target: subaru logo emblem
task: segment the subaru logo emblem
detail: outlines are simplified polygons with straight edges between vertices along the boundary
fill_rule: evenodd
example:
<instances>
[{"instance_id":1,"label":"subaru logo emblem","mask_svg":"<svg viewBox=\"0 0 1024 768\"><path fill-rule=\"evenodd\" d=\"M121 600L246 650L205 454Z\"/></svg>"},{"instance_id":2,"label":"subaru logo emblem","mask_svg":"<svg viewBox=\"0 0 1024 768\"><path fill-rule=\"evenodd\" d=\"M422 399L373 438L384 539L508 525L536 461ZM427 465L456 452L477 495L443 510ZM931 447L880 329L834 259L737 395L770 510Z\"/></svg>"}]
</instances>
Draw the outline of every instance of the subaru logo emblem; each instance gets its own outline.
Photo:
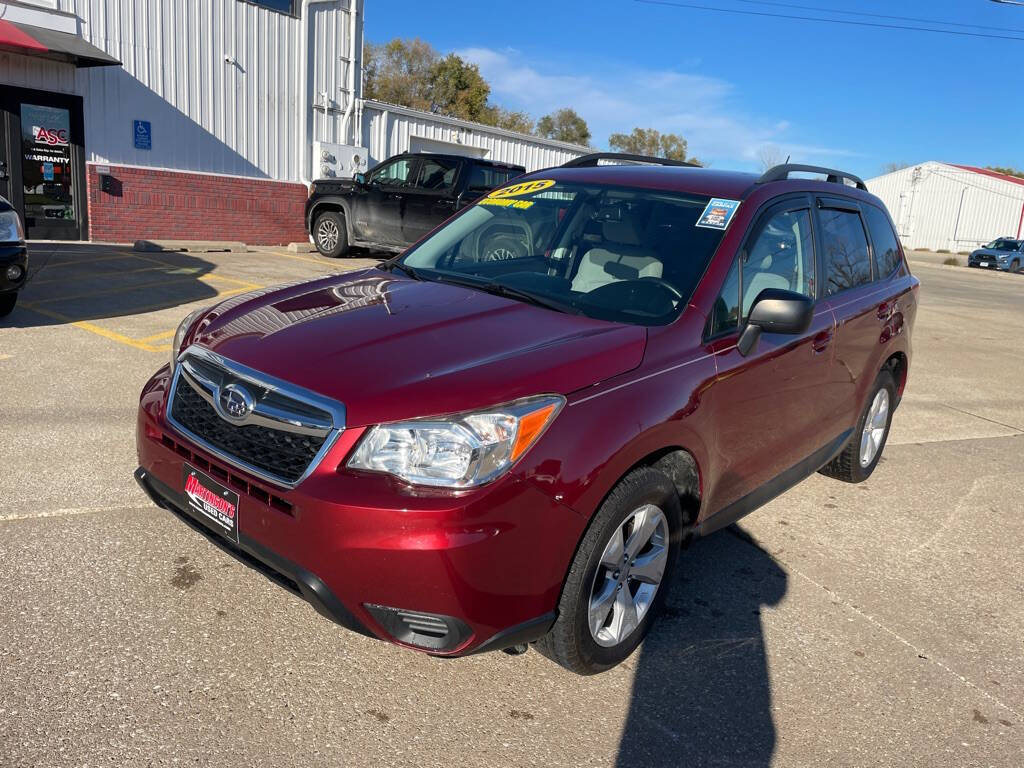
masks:
<instances>
[{"instance_id":1,"label":"subaru logo emblem","mask_svg":"<svg viewBox=\"0 0 1024 768\"><path fill-rule=\"evenodd\" d=\"M244 422L254 409L255 401L252 395L241 385L234 383L220 389L217 398L218 409L226 419L236 422Z\"/></svg>"}]
</instances>

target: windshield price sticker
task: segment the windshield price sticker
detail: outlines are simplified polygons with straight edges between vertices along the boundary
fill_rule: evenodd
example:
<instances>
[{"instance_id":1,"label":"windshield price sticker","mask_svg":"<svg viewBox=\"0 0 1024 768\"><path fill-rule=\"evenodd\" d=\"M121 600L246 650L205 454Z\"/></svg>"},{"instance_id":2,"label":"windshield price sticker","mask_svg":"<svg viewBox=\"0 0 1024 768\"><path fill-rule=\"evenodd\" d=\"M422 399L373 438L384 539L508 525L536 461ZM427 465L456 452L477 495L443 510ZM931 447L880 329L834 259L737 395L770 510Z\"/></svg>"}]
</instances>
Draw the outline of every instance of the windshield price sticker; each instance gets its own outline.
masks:
<instances>
[{"instance_id":1,"label":"windshield price sticker","mask_svg":"<svg viewBox=\"0 0 1024 768\"><path fill-rule=\"evenodd\" d=\"M504 187L493 191L487 195L487 199L497 199L519 197L527 195L531 195L554 186L556 182L555 180L534 180L519 183Z\"/></svg>"},{"instance_id":2,"label":"windshield price sticker","mask_svg":"<svg viewBox=\"0 0 1024 768\"><path fill-rule=\"evenodd\" d=\"M696 224L697 227L725 230L729 224L740 204L738 200L714 198L708 204Z\"/></svg>"},{"instance_id":3,"label":"windshield price sticker","mask_svg":"<svg viewBox=\"0 0 1024 768\"><path fill-rule=\"evenodd\" d=\"M532 201L509 199L492 199L486 198L480 201L481 205L518 209L528 209L534 205Z\"/></svg>"}]
</instances>

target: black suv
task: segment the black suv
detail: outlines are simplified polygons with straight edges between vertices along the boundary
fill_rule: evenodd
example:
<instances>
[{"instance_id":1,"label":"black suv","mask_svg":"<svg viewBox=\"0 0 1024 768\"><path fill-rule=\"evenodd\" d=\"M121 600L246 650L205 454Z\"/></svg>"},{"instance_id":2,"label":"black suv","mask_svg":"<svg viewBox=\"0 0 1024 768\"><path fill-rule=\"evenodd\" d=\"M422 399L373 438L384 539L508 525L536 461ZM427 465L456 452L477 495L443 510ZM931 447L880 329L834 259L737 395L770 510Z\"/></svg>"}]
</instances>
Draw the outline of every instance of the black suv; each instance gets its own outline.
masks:
<instances>
[{"instance_id":1,"label":"black suv","mask_svg":"<svg viewBox=\"0 0 1024 768\"><path fill-rule=\"evenodd\" d=\"M27 274L27 252L22 224L17 212L4 197L0 197L0 318L12 313L17 301L18 292L24 285Z\"/></svg>"},{"instance_id":2,"label":"black suv","mask_svg":"<svg viewBox=\"0 0 1024 768\"><path fill-rule=\"evenodd\" d=\"M458 211L488 192L525 172L525 167L462 156L420 153L398 155L380 164L364 176L358 173L353 180L322 179L314 182L306 206L306 226L318 251L325 256L333 258L345 256L353 245L400 252Z\"/></svg>"}]
</instances>

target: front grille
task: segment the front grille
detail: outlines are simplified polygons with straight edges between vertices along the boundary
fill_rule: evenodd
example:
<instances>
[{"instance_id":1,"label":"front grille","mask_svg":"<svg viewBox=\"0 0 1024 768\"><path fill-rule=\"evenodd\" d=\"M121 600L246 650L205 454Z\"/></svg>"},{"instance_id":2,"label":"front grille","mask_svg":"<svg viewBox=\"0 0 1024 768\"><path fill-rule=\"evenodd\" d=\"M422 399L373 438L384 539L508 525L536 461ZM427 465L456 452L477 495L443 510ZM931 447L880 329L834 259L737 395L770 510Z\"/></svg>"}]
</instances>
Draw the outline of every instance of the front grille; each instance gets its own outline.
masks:
<instances>
[{"instance_id":1,"label":"front grille","mask_svg":"<svg viewBox=\"0 0 1024 768\"><path fill-rule=\"evenodd\" d=\"M324 444L325 438L291 433L255 425L235 426L223 420L208 402L186 382L179 382L172 407L172 417L188 430L225 453L270 474L291 482L298 482Z\"/></svg>"},{"instance_id":2,"label":"front grille","mask_svg":"<svg viewBox=\"0 0 1024 768\"><path fill-rule=\"evenodd\" d=\"M339 404L227 360L203 348L192 346L182 357L175 374L168 416L171 423L224 461L267 480L288 486L296 485L311 470L344 425L344 410ZM242 413L228 413L225 401L231 393L244 390L248 403Z\"/></svg>"}]
</instances>

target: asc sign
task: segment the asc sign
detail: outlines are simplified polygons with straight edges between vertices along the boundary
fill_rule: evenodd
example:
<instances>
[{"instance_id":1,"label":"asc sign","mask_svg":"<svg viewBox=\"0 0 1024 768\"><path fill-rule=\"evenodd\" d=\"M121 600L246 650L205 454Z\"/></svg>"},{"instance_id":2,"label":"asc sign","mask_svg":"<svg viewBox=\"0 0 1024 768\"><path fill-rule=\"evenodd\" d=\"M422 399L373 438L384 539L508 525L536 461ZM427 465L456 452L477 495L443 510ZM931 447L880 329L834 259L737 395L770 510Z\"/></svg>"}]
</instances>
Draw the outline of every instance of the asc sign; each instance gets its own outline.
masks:
<instances>
[{"instance_id":1,"label":"asc sign","mask_svg":"<svg viewBox=\"0 0 1024 768\"><path fill-rule=\"evenodd\" d=\"M69 144L68 134L67 130L62 128L50 129L45 127L33 126L32 130L35 143L40 144L66 146Z\"/></svg>"}]
</instances>

